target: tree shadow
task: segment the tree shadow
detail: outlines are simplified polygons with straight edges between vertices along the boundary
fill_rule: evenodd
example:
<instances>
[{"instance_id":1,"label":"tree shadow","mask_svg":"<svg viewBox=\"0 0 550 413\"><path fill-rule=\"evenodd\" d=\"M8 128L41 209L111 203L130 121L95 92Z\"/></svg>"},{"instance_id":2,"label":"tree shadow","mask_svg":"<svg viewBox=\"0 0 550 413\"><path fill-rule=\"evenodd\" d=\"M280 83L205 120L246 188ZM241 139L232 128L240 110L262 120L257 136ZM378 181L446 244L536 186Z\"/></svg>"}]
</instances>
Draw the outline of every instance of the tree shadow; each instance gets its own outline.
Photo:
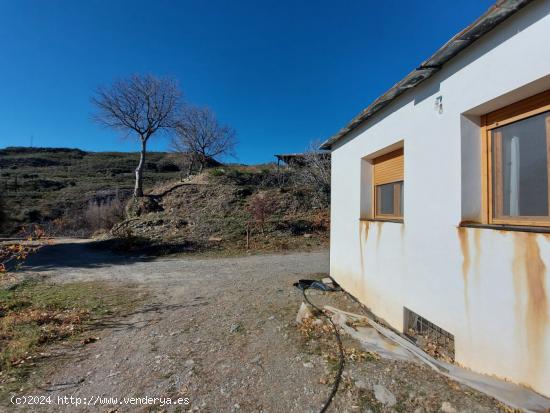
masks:
<instances>
[{"instance_id":1,"label":"tree shadow","mask_svg":"<svg viewBox=\"0 0 550 413\"><path fill-rule=\"evenodd\" d=\"M21 269L29 271L47 271L58 268L99 268L107 266L131 264L137 262L146 262L165 255L177 253L190 253L200 251L202 246L191 241L184 241L169 243L157 242L153 243L149 239L137 237L119 238L106 240L85 242L63 242L44 245L35 253L28 257Z\"/></svg>"}]
</instances>

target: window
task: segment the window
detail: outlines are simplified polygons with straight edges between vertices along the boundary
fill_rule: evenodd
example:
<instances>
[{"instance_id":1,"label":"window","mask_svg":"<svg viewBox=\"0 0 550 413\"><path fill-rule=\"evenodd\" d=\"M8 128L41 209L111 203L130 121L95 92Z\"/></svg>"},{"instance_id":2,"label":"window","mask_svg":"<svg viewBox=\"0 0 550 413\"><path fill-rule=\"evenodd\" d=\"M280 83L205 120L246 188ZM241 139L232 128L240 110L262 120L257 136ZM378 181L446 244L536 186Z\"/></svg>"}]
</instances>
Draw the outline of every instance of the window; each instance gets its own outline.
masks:
<instances>
[{"instance_id":1,"label":"window","mask_svg":"<svg viewBox=\"0 0 550 413\"><path fill-rule=\"evenodd\" d=\"M404 172L404 156L403 149L400 149L373 159L374 169L374 189L375 211L375 218L380 219L393 219L402 220L403 214Z\"/></svg>"},{"instance_id":2,"label":"window","mask_svg":"<svg viewBox=\"0 0 550 413\"><path fill-rule=\"evenodd\" d=\"M499 224L520 225L550 226L550 90L492 113L486 116L486 142L488 153L487 159L488 173L488 203L489 223Z\"/></svg>"}]
</instances>

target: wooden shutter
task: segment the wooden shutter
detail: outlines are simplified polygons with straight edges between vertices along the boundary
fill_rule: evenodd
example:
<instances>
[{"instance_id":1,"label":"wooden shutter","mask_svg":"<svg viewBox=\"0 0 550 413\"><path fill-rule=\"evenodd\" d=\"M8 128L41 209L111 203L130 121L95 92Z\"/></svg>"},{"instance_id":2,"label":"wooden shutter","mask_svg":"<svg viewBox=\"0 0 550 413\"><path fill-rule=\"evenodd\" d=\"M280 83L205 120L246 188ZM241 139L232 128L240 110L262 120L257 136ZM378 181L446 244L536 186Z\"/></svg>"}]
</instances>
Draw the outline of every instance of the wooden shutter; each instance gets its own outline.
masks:
<instances>
[{"instance_id":1,"label":"wooden shutter","mask_svg":"<svg viewBox=\"0 0 550 413\"><path fill-rule=\"evenodd\" d=\"M377 185L385 184L393 182L404 181L404 152L402 148L379 157L373 160L374 168L374 184Z\"/></svg>"}]
</instances>

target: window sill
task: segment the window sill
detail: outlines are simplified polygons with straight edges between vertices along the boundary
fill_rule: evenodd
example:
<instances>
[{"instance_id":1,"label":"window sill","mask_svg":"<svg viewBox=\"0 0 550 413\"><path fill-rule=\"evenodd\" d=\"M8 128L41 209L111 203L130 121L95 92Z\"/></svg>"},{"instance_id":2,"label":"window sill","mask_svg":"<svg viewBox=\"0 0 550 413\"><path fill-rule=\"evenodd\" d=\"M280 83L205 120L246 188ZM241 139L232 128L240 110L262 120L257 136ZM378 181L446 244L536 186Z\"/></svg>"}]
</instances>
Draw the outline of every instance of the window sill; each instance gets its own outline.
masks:
<instances>
[{"instance_id":1,"label":"window sill","mask_svg":"<svg viewBox=\"0 0 550 413\"><path fill-rule=\"evenodd\" d=\"M368 222L388 222L395 223L404 224L404 220L402 219L397 219L373 218L360 218L359 221Z\"/></svg>"},{"instance_id":2,"label":"window sill","mask_svg":"<svg viewBox=\"0 0 550 413\"><path fill-rule=\"evenodd\" d=\"M524 226L511 225L499 224L488 224L466 223L460 223L459 227L469 228L488 229L506 231L524 232L533 233L550 233L550 227Z\"/></svg>"}]
</instances>

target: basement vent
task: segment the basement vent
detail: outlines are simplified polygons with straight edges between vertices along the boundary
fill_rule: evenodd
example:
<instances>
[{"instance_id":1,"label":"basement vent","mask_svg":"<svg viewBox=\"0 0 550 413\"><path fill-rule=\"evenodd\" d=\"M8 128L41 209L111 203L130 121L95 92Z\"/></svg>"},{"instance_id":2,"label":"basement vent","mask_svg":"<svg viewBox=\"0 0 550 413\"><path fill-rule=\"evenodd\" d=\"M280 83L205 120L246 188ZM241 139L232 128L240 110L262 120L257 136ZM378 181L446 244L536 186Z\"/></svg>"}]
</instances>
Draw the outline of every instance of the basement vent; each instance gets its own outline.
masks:
<instances>
[{"instance_id":1,"label":"basement vent","mask_svg":"<svg viewBox=\"0 0 550 413\"><path fill-rule=\"evenodd\" d=\"M437 358L443 359L447 361L454 361L454 336L450 333L407 308L404 307L404 332L406 336L413 340L416 344L429 354Z\"/></svg>"}]
</instances>

